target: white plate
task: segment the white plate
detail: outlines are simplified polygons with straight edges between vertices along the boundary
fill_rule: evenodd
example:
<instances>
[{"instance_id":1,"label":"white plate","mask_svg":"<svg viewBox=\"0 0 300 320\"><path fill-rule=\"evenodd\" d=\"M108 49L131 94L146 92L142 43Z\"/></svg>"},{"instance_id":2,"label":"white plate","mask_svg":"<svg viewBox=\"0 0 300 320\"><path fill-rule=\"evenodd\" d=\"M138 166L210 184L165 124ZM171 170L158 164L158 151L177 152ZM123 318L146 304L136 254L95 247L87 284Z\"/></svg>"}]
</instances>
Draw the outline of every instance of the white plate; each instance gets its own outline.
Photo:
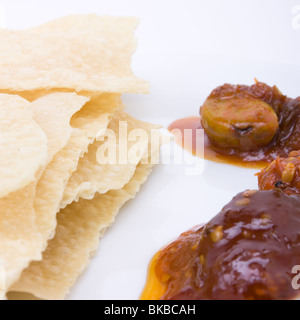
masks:
<instances>
[{"instance_id":1,"label":"white plate","mask_svg":"<svg viewBox=\"0 0 300 320\"><path fill-rule=\"evenodd\" d=\"M205 161L204 172L200 175L187 177L185 165L159 165L136 198L122 209L115 223L100 242L99 250L89 266L71 291L68 299L138 299L144 287L149 262L155 253L165 245L193 226L208 221L214 216L238 193L247 189L257 188L257 180L254 174L258 171ZM152 55L148 57L135 55L134 70L152 83L152 92L149 96L135 95L125 95L124 99L129 113L141 119L160 123L166 126L176 119L198 114L199 107L214 88L226 82L230 83L253 84L254 77L271 85L276 84L284 93L294 97L300 94L300 67L255 61L231 60L227 58L195 55L182 53L178 56L170 54Z\"/></svg>"}]
</instances>

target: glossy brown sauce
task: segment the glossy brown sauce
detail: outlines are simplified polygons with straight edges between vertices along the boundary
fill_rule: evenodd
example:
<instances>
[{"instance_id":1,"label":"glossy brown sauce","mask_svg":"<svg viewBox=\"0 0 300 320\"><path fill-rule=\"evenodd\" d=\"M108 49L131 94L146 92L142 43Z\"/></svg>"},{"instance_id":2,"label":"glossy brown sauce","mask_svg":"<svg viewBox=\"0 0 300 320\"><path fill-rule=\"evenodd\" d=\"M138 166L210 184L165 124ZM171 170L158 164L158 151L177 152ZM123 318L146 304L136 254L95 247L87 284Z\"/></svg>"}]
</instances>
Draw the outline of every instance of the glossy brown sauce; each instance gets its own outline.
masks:
<instances>
[{"instance_id":1,"label":"glossy brown sauce","mask_svg":"<svg viewBox=\"0 0 300 320\"><path fill-rule=\"evenodd\" d=\"M240 300L255 300L290 299L296 298L300 292L293 289L292 284L293 275L292 270L294 266L300 264L300 197L290 196L278 189L267 191L247 191L238 195L214 218L204 227L199 227L185 233L177 240L160 252L153 262L151 276L156 282L156 288L163 288L164 294L150 297L154 299L173 300L187 299L204 300L208 299L215 300L225 299ZM147 294L142 297L147 300Z\"/></svg>"},{"instance_id":2,"label":"glossy brown sauce","mask_svg":"<svg viewBox=\"0 0 300 320\"><path fill-rule=\"evenodd\" d=\"M236 86L227 84L216 89L212 92L208 99L216 99L221 101L228 98L233 97L246 100L249 98L260 100L270 105L277 115L279 124L279 128L272 141L267 145L263 147L259 147L255 150L245 152L235 148L227 148L221 147L210 141L205 133L205 145L204 158L218 162L222 162L240 166L252 167L257 168L261 168L274 160L278 157L287 157L291 151L300 150L300 98L292 99L285 96L275 87L271 87L263 83L258 82L252 86L246 86L240 85ZM202 129L201 118L197 117L189 118L178 120L170 125L169 130L180 129L184 136L184 129ZM195 155L195 141L189 145L183 147ZM178 138L175 140L182 145Z\"/></svg>"}]
</instances>

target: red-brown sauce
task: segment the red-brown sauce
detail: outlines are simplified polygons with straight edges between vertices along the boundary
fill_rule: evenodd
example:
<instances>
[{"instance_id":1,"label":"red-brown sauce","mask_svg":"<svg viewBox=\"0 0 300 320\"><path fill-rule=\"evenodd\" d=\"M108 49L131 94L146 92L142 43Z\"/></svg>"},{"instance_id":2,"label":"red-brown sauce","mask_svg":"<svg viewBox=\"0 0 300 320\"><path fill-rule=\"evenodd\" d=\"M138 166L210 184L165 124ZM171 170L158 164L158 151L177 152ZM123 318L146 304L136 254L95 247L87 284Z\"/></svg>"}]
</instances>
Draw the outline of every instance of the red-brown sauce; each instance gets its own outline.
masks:
<instances>
[{"instance_id":1,"label":"red-brown sauce","mask_svg":"<svg viewBox=\"0 0 300 320\"><path fill-rule=\"evenodd\" d=\"M214 161L228 163L241 166L260 168L276 159L278 157L287 157L291 151L300 150L300 97L296 99L292 99L285 96L279 91L277 87L271 87L263 83L258 82L252 86L248 86L240 85L236 86L227 84L216 89L212 92L208 99L220 99L220 101L225 98L232 97L240 98L246 101L248 97L261 100L270 105L278 116L279 128L272 141L267 145L263 147L259 147L255 150L247 151L242 151L236 148L226 148L218 146L205 135L205 140L204 142L205 148L203 156L207 159ZM184 137L184 129L202 129L201 118L196 117L189 118L178 120L170 125L169 130L180 129ZM195 141L189 144L184 146L187 150L195 154ZM181 138L175 140L182 145Z\"/></svg>"},{"instance_id":2,"label":"red-brown sauce","mask_svg":"<svg viewBox=\"0 0 300 320\"><path fill-rule=\"evenodd\" d=\"M221 299L248 300L289 299L296 298L300 292L293 289L292 284L293 275L292 270L294 266L300 264L300 197L290 196L278 189L267 191L247 191L238 195L214 218L204 227L200 227L182 234L180 238L164 249L158 254L152 264L152 271L149 277L156 280L156 288L160 287L162 295L152 295L151 299L175 300L180 299L208 299L217 300ZM147 293L142 297L147 300Z\"/></svg>"}]
</instances>

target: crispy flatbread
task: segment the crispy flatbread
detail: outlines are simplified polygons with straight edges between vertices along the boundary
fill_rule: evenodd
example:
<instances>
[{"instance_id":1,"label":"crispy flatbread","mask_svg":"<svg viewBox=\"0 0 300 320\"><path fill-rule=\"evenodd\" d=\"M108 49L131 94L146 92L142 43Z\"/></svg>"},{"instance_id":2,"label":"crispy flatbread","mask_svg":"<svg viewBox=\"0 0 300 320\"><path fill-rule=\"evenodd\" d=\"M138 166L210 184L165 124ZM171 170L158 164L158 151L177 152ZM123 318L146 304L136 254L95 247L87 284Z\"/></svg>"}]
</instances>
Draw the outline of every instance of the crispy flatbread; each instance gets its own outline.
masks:
<instances>
[{"instance_id":1,"label":"crispy flatbread","mask_svg":"<svg viewBox=\"0 0 300 320\"><path fill-rule=\"evenodd\" d=\"M13 282L17 280L23 269L27 267L29 263L32 259L41 257L41 252L37 249L35 245L40 239L40 235L36 227L35 222L36 217L33 204L36 183L35 180L40 174L40 172L47 162L48 157L47 146L48 141L45 134L33 118L33 114L30 109L30 103L20 97L0 94L0 178L1 182L0 187L0 192L1 196L0 201L1 210L0 215L0 262L1 268L4 268L5 278L5 289L7 289ZM1 298L4 298L5 290L1 290Z\"/></svg>"},{"instance_id":2,"label":"crispy flatbread","mask_svg":"<svg viewBox=\"0 0 300 320\"><path fill-rule=\"evenodd\" d=\"M120 107L120 95L108 94L91 101L84 105L84 107L72 117L71 122L73 129L71 137L66 146L61 151L56 154L43 173L42 177L38 182L36 189L36 194L34 202L34 207L36 211L36 223L42 237L40 242L42 246L41 251L45 250L47 245L47 241L54 237L56 225L56 215L59 210L65 187L72 173L76 170L79 160L86 152L90 143L93 143L96 138L105 132L110 121L114 114ZM27 281L28 273L30 275L31 265L23 272L21 277L14 287L17 290L22 283ZM93 115L93 122L89 117Z\"/></svg>"},{"instance_id":3,"label":"crispy flatbread","mask_svg":"<svg viewBox=\"0 0 300 320\"><path fill-rule=\"evenodd\" d=\"M30 103L20 97L4 94L0 94L0 182L0 197L4 197L11 193L26 187L29 183L35 180L37 171L46 164L47 158L47 138L45 134L34 120L30 107Z\"/></svg>"},{"instance_id":4,"label":"crispy flatbread","mask_svg":"<svg viewBox=\"0 0 300 320\"><path fill-rule=\"evenodd\" d=\"M127 176L123 176L122 181L123 186L117 190L111 190L104 194L96 193L92 200L80 199L78 202L74 202L58 213L58 223L55 236L48 244L47 250L43 253L43 260L39 262L35 262L31 263L30 267L24 271L22 279L16 285L11 288L12 291L18 291L30 293L42 299L63 299L67 294L79 276L88 265L90 257L95 251L98 245L99 239L99 233L102 237L107 228L114 222L116 216L120 209L126 202L134 197L149 175L153 166L152 159L155 164L159 153L159 145L150 154L146 151L147 159L147 164L142 164L134 165L133 173L126 184ZM157 126L151 125L134 119L123 113L119 113L115 119L127 120L132 125L129 125L138 129L140 125L145 128L149 138L145 150L150 148L150 133L151 129L157 130ZM106 178L107 183L110 184L110 179ZM90 168L92 171L95 167L93 165Z\"/></svg>"},{"instance_id":5,"label":"crispy flatbread","mask_svg":"<svg viewBox=\"0 0 300 320\"><path fill-rule=\"evenodd\" d=\"M114 190L102 195L96 194L94 199L90 200L80 199L78 203L73 203L58 214L58 223L55 238L50 241L41 261L32 263L26 277L22 282L12 288L13 291L28 292L40 298L50 300L57 300L64 299L79 276L87 267L91 257L98 247L99 239L99 235L102 237L107 229L114 221L121 207L128 201L134 197L151 172L152 164L138 165L134 175L130 182L121 190Z\"/></svg>"},{"instance_id":6,"label":"crispy flatbread","mask_svg":"<svg viewBox=\"0 0 300 320\"><path fill-rule=\"evenodd\" d=\"M65 208L69 204L82 198L87 199L92 199L96 192L103 194L110 190L120 189L131 180L137 165L145 156L148 160L148 152L149 138L151 134L151 130L159 128L157 126L134 119L124 112L118 112L109 125L107 132L103 137L102 141L97 141L90 146L87 154L79 161L77 169L72 175L66 187L63 200L61 204L61 208ZM102 163L97 155L98 151L106 152L108 143L115 145L115 151L114 158L112 163ZM126 149L126 154L120 155L124 150L123 145ZM107 137L111 141L103 141ZM121 158L126 157L126 159Z\"/></svg>"},{"instance_id":7,"label":"crispy flatbread","mask_svg":"<svg viewBox=\"0 0 300 320\"><path fill-rule=\"evenodd\" d=\"M136 47L136 41L134 37L134 32L138 23L137 18L117 17L102 17L93 14L87 15L68 16L30 29L17 31L2 29L0 33L1 40L0 55L0 87L2 91L17 92L22 95L30 97L35 95L35 90L43 94L59 90L69 90L78 92L119 93L129 92L136 93L144 93L149 91L149 86L146 82L135 77L131 69L131 57Z\"/></svg>"},{"instance_id":8,"label":"crispy flatbread","mask_svg":"<svg viewBox=\"0 0 300 320\"><path fill-rule=\"evenodd\" d=\"M5 287L0 298L3 299L6 291L14 282L18 280L23 269L25 269L33 259L41 259L41 250L36 244L41 242L41 236L36 226L35 222L36 216L33 203L36 183L32 182L26 187L16 192L11 193L7 196L0 199L1 212L0 215L0 240L1 244L0 249L0 265L5 271Z\"/></svg>"},{"instance_id":9,"label":"crispy flatbread","mask_svg":"<svg viewBox=\"0 0 300 320\"><path fill-rule=\"evenodd\" d=\"M35 201L35 208L37 212L37 224L44 240L43 250L44 250L48 239L53 237L56 225L56 221L55 217L60 208L60 204L66 184L72 174L76 169L80 158L87 152L89 144L93 143L96 138L104 134L111 119L120 106L120 99L118 95L108 94L94 99L83 106L81 110L74 114L71 120L72 130L71 137L65 147L59 152L55 156L44 171L42 176L37 185Z\"/></svg>"},{"instance_id":10,"label":"crispy flatbread","mask_svg":"<svg viewBox=\"0 0 300 320\"><path fill-rule=\"evenodd\" d=\"M63 299L80 274L86 267L92 253L96 250L99 238L112 223L123 204L133 198L147 178L153 165L143 161L148 159L150 130L156 127L131 118L122 112L121 93L145 93L149 91L148 83L136 77L131 70L131 58L137 45L134 35L138 20L133 18L100 17L94 14L64 17L40 26L20 31L1 29L0 34L2 44L0 51L0 180L0 208L0 277L5 269L6 287L2 290L0 278L0 299L5 298L7 289L28 292L45 299ZM141 133L136 132L128 143L118 142L116 153L120 163L99 163L99 151L102 157L107 143L104 139L105 133L117 133L117 139L123 136L118 127L119 121L128 122L128 136L132 129L144 129ZM129 158L124 159L121 149L129 152ZM68 206L63 210L57 215L62 206ZM156 157L160 151L155 150Z\"/></svg>"},{"instance_id":11,"label":"crispy flatbread","mask_svg":"<svg viewBox=\"0 0 300 320\"><path fill-rule=\"evenodd\" d=\"M64 148L71 137L73 130L70 123L71 119L90 99L86 97L77 95L76 93L55 93L42 97L29 104L34 119L46 134L48 139L48 164L53 159L54 155Z\"/></svg>"}]
</instances>

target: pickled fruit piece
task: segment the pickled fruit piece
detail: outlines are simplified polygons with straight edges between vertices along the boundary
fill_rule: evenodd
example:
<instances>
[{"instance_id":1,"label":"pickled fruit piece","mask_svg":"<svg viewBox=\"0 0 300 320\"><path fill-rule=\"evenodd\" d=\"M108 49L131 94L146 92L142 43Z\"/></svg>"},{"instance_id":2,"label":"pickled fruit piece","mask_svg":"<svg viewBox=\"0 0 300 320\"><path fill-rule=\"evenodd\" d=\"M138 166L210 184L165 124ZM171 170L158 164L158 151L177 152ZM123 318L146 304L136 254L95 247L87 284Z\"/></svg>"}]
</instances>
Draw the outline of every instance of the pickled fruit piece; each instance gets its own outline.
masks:
<instances>
[{"instance_id":1,"label":"pickled fruit piece","mask_svg":"<svg viewBox=\"0 0 300 320\"><path fill-rule=\"evenodd\" d=\"M258 174L258 178L259 186L260 190L269 190L277 188L282 189L286 194L293 195L300 195L300 151L294 151L290 153L289 158L279 158L271 163L268 167L264 169Z\"/></svg>"},{"instance_id":2,"label":"pickled fruit piece","mask_svg":"<svg viewBox=\"0 0 300 320\"><path fill-rule=\"evenodd\" d=\"M264 101L245 95L245 97L236 96L210 97L205 102L200 111L202 119L202 124L209 139L217 145L223 148L236 148L242 151L250 151L268 145L274 137L279 127L278 118L272 107Z\"/></svg>"}]
</instances>

